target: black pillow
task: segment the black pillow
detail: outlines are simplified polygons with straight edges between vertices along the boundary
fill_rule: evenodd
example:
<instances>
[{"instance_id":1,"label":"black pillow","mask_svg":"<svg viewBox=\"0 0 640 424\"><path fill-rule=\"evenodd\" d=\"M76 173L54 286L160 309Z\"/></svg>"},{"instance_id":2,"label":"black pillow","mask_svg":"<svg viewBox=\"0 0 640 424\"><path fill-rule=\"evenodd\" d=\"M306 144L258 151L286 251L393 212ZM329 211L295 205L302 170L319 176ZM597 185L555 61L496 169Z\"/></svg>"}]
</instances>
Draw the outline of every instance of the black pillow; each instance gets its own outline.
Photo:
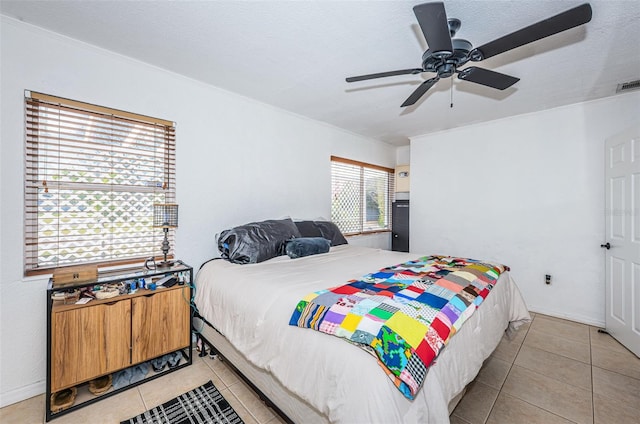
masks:
<instances>
[{"instance_id":1,"label":"black pillow","mask_svg":"<svg viewBox=\"0 0 640 424\"><path fill-rule=\"evenodd\" d=\"M300 236L298 229L290 218L279 220L269 220L247 224L223 231L218 238L218 247L222 257L234 263L244 264L261 262L284 254L286 241Z\"/></svg>"},{"instance_id":2,"label":"black pillow","mask_svg":"<svg viewBox=\"0 0 640 424\"><path fill-rule=\"evenodd\" d=\"M286 242L286 254L293 259L328 252L331 244L329 240L321 237L304 237L290 240Z\"/></svg>"},{"instance_id":3,"label":"black pillow","mask_svg":"<svg viewBox=\"0 0 640 424\"><path fill-rule=\"evenodd\" d=\"M336 224L330 221L314 221L315 227L320 230L323 238L330 240L332 246L347 244L347 241L339 229Z\"/></svg>"},{"instance_id":4,"label":"black pillow","mask_svg":"<svg viewBox=\"0 0 640 424\"><path fill-rule=\"evenodd\" d=\"M294 222L300 233L301 237L322 237L322 233L319 228L316 227L314 221L296 221Z\"/></svg>"}]
</instances>

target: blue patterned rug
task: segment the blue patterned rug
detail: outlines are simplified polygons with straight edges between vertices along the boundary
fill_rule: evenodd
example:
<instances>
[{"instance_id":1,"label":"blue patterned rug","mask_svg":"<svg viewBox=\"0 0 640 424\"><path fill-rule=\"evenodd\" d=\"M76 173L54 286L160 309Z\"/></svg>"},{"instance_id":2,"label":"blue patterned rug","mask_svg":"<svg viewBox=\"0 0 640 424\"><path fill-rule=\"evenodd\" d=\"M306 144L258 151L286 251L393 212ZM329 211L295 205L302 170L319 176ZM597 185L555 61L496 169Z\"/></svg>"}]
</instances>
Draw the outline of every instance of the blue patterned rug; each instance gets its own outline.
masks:
<instances>
[{"instance_id":1,"label":"blue patterned rug","mask_svg":"<svg viewBox=\"0 0 640 424\"><path fill-rule=\"evenodd\" d=\"M205 384L126 421L122 421L121 424L209 424L244 424L243 421L210 381Z\"/></svg>"}]
</instances>

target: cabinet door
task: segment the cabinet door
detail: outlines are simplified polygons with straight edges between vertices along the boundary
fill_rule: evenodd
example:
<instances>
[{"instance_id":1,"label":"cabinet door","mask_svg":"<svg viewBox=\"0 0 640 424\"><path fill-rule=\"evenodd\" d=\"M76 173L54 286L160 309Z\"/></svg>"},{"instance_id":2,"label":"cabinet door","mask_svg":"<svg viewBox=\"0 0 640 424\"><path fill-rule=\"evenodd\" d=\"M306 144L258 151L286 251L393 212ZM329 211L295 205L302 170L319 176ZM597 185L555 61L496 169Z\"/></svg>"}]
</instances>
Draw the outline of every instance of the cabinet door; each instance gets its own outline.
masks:
<instances>
[{"instance_id":1,"label":"cabinet door","mask_svg":"<svg viewBox=\"0 0 640 424\"><path fill-rule=\"evenodd\" d=\"M133 336L132 363L142 362L188 346L190 342L190 323L189 288L185 286L177 289L168 289L132 299L132 332Z\"/></svg>"},{"instance_id":2,"label":"cabinet door","mask_svg":"<svg viewBox=\"0 0 640 424\"><path fill-rule=\"evenodd\" d=\"M130 299L52 313L51 344L51 391L55 392L59 390L129 366L130 362L131 318L131 303Z\"/></svg>"}]
</instances>

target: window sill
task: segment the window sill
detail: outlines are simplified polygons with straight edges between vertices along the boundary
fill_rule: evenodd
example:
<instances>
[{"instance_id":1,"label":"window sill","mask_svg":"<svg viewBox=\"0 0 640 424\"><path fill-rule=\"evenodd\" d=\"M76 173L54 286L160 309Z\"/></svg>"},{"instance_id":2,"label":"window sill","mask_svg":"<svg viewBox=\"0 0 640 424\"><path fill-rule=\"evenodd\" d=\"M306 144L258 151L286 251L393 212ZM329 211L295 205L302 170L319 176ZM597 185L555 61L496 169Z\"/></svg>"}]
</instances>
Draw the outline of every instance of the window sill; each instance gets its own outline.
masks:
<instances>
[{"instance_id":1,"label":"window sill","mask_svg":"<svg viewBox=\"0 0 640 424\"><path fill-rule=\"evenodd\" d=\"M385 230L379 230L369 231L357 233L344 234L345 237L364 236L385 233L389 233L392 231L388 229L383 229Z\"/></svg>"},{"instance_id":2,"label":"window sill","mask_svg":"<svg viewBox=\"0 0 640 424\"><path fill-rule=\"evenodd\" d=\"M140 258L138 259L134 259L118 261L98 263L95 263L98 269L98 274L103 273L117 272L126 271L132 269L136 269L144 267L145 261L147 259ZM53 267L41 270L35 270L27 271L21 281L36 281L42 279L47 279L51 278L54 270ZM164 257L158 256L154 258L156 262L162 261ZM167 255L167 260L175 260L174 255Z\"/></svg>"}]
</instances>

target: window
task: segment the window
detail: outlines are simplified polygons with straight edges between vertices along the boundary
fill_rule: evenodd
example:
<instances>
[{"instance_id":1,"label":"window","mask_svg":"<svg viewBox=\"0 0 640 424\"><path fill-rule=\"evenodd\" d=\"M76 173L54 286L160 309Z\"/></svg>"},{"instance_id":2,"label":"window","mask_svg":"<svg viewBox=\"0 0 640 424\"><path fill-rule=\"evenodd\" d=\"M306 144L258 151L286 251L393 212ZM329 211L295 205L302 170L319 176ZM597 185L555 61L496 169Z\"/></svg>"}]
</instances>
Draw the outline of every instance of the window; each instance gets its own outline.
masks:
<instances>
[{"instance_id":1,"label":"window","mask_svg":"<svg viewBox=\"0 0 640 424\"><path fill-rule=\"evenodd\" d=\"M350 160L332 156L331 161L332 189L332 201L331 218L344 234L360 234L370 232L382 231L391 229L391 197L393 192L394 170L392 169Z\"/></svg>"},{"instance_id":2,"label":"window","mask_svg":"<svg viewBox=\"0 0 640 424\"><path fill-rule=\"evenodd\" d=\"M33 92L25 92L25 271L27 275L50 271L55 267L93 263L107 263L111 265L133 262L146 257L161 255L161 245L164 234L153 226L153 203L170 203L175 201L175 127L173 122L153 118ZM173 228L169 233L173 247Z\"/></svg>"}]
</instances>

